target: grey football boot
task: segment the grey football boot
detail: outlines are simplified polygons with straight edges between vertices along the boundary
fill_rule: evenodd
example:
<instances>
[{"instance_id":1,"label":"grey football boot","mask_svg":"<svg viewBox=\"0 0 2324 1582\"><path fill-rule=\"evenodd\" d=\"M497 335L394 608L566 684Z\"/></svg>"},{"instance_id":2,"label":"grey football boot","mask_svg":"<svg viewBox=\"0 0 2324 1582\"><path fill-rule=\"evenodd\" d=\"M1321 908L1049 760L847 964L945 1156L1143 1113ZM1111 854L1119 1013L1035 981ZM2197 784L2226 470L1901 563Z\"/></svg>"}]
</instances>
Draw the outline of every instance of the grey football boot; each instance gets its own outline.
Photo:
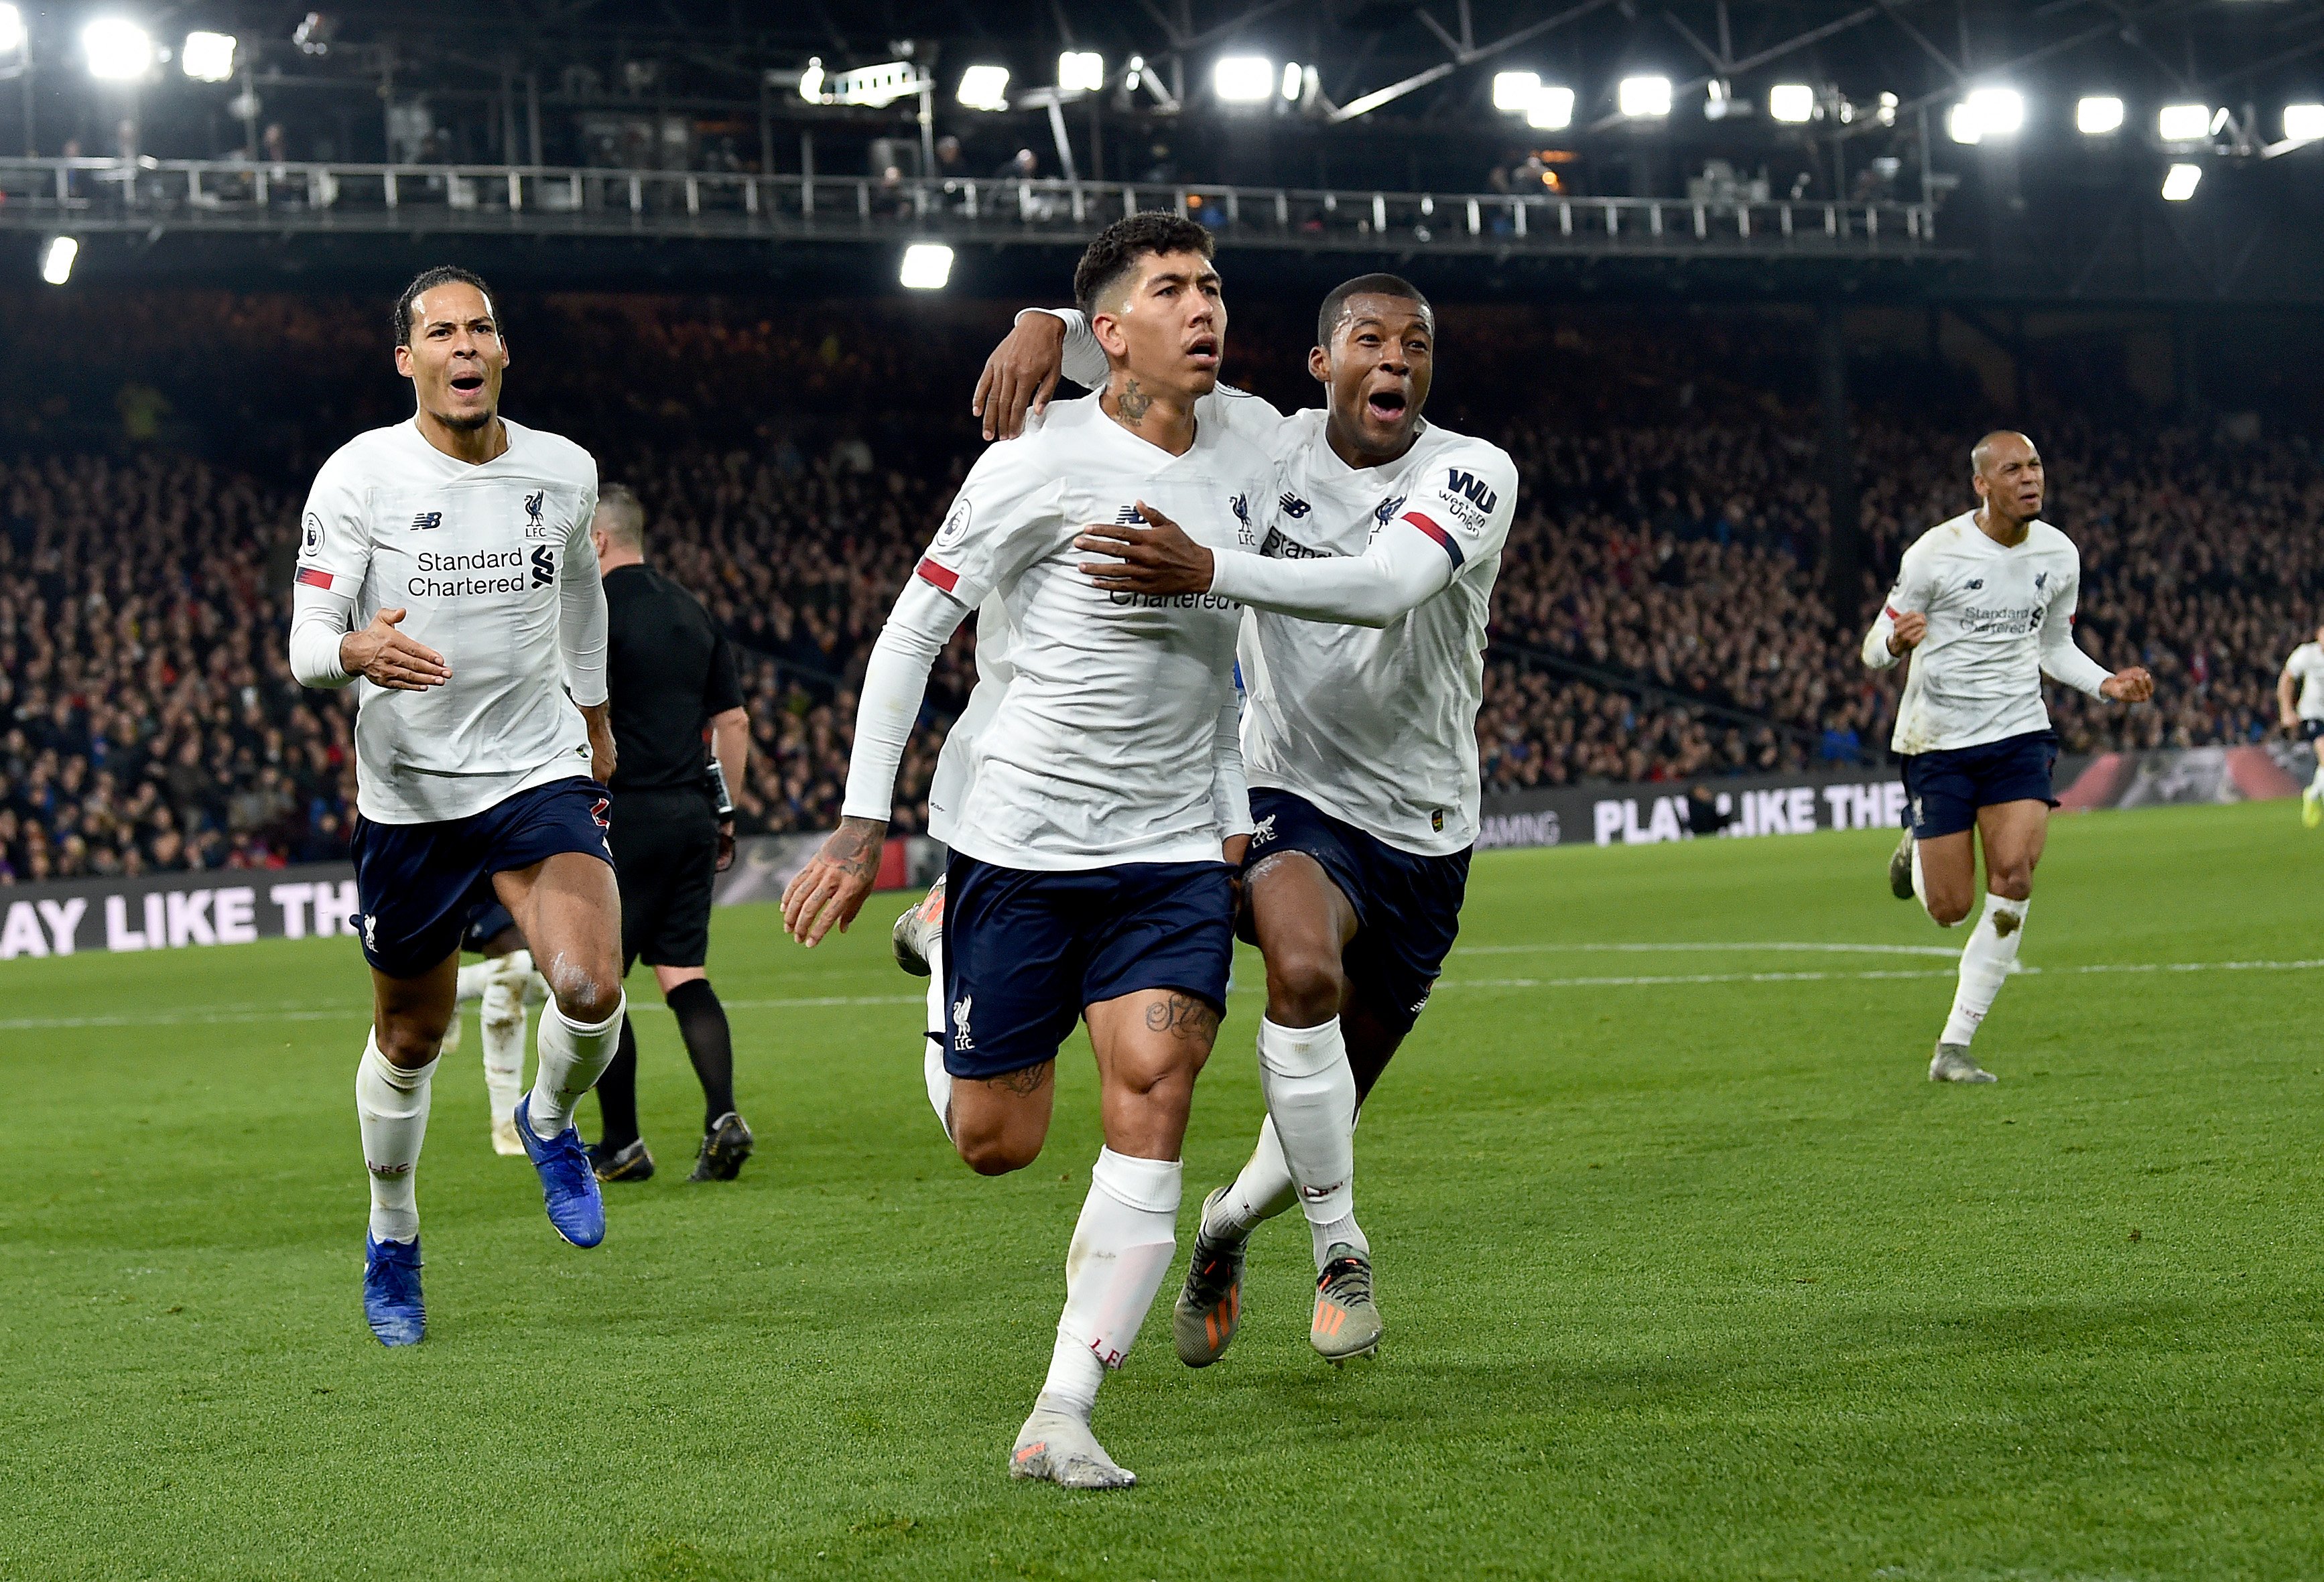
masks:
<instances>
[{"instance_id":1,"label":"grey football boot","mask_svg":"<svg viewBox=\"0 0 2324 1582\"><path fill-rule=\"evenodd\" d=\"M1372 1292L1372 1271L1368 1255L1349 1243L1336 1243L1326 1249L1324 1267L1319 1276L1311 1324L1311 1345L1336 1367L1359 1357L1376 1357L1384 1326Z\"/></svg>"},{"instance_id":2,"label":"grey football boot","mask_svg":"<svg viewBox=\"0 0 2324 1582\"><path fill-rule=\"evenodd\" d=\"M1899 900L1914 900L1913 865L1914 851L1914 834L1909 826L1904 829L1899 842L1888 861L1888 878L1892 893Z\"/></svg>"},{"instance_id":3,"label":"grey football boot","mask_svg":"<svg viewBox=\"0 0 2324 1582\"><path fill-rule=\"evenodd\" d=\"M1135 1485L1136 1475L1116 1464L1097 1441L1090 1426L1077 1412L1056 1404L1045 1393L1038 1400L1017 1438L1010 1457L1010 1476L1014 1479L1049 1481L1074 1489L1113 1489Z\"/></svg>"},{"instance_id":4,"label":"grey football boot","mask_svg":"<svg viewBox=\"0 0 2324 1582\"><path fill-rule=\"evenodd\" d=\"M1937 1044L1929 1072L1932 1082L1989 1083L1997 1082L1997 1077L1979 1066L1971 1056L1969 1044L1941 1043Z\"/></svg>"},{"instance_id":5,"label":"grey football boot","mask_svg":"<svg viewBox=\"0 0 2324 1582\"><path fill-rule=\"evenodd\" d=\"M1205 1228L1211 1210L1231 1188L1225 1185L1213 1191L1204 1200L1186 1276L1174 1309L1174 1335L1178 1356L1188 1367L1204 1367L1219 1359L1232 1340L1240 1323L1240 1292L1246 1255L1246 1240L1211 1236Z\"/></svg>"},{"instance_id":6,"label":"grey football boot","mask_svg":"<svg viewBox=\"0 0 2324 1582\"><path fill-rule=\"evenodd\" d=\"M942 932L946 881L941 876L921 901L899 916L891 934L891 946L898 966L912 976L926 978L931 975L927 953L929 938Z\"/></svg>"}]
</instances>

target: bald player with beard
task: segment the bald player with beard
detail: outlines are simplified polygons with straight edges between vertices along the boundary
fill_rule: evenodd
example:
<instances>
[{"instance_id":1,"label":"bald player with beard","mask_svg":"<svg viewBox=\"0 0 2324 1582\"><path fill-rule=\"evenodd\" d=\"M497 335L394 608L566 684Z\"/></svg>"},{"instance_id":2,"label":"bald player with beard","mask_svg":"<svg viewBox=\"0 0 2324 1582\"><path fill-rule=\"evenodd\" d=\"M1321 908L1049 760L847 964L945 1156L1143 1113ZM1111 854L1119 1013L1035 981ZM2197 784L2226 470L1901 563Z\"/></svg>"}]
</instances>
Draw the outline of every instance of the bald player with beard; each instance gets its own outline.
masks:
<instances>
[{"instance_id":1,"label":"bald player with beard","mask_svg":"<svg viewBox=\"0 0 2324 1582\"><path fill-rule=\"evenodd\" d=\"M1903 759L1909 823L1889 865L1891 889L1901 899L1919 897L1932 919L1948 929L1966 920L1974 900L1975 842L1984 849L1987 891L1984 912L1961 952L1956 998L1930 1064L1930 1081L1978 1083L1997 1081L1970 1056L1970 1043L2017 957L2030 903L2031 880L2045 842L2058 743L2043 699L2043 675L2104 701L2137 704L2153 696L2153 680L2143 667L2110 673L2077 647L2072 630L2080 594L2080 554L2062 531L2040 520L2047 481L2039 452L2024 434L1997 430L1980 438L1969 455L1978 506L1927 531L1904 553L1897 580L1861 647L1865 664L1885 670L1911 657L1891 747Z\"/></svg>"}]
</instances>

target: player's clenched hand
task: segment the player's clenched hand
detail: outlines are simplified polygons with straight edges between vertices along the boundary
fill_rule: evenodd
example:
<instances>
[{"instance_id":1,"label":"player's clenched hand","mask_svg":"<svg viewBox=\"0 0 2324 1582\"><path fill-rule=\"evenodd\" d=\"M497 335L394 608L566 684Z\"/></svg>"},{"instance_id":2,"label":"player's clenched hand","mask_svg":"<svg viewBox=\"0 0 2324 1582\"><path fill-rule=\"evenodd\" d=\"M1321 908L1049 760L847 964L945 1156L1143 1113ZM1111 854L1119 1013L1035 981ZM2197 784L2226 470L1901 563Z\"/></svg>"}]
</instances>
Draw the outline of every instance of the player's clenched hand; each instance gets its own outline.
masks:
<instances>
[{"instance_id":1,"label":"player's clenched hand","mask_svg":"<svg viewBox=\"0 0 2324 1582\"><path fill-rule=\"evenodd\" d=\"M2151 675L2144 667L2131 667L2116 673L2100 685L2100 695L2111 701L2134 704L2148 701L2153 695L2155 685Z\"/></svg>"},{"instance_id":2,"label":"player's clenched hand","mask_svg":"<svg viewBox=\"0 0 2324 1582\"><path fill-rule=\"evenodd\" d=\"M366 627L341 638L339 657L341 668L351 676L361 676L384 689L425 691L446 683L452 674L440 654L394 630L408 615L405 608L381 609Z\"/></svg>"},{"instance_id":3,"label":"player's clenched hand","mask_svg":"<svg viewBox=\"0 0 2324 1582\"><path fill-rule=\"evenodd\" d=\"M844 934L874 887L887 829L884 821L849 817L827 838L815 858L786 887L782 899L784 924L791 937L811 949L835 925Z\"/></svg>"},{"instance_id":4,"label":"player's clenched hand","mask_svg":"<svg viewBox=\"0 0 2324 1582\"><path fill-rule=\"evenodd\" d=\"M1136 509L1148 525L1145 527L1111 523L1085 527L1074 542L1078 549L1117 556L1114 562L1083 563L1078 568L1104 590L1157 595L1178 595L1208 592L1214 574L1213 552L1192 540L1176 523L1154 508L1140 502Z\"/></svg>"},{"instance_id":5,"label":"player's clenched hand","mask_svg":"<svg viewBox=\"0 0 2324 1582\"><path fill-rule=\"evenodd\" d=\"M587 731L591 758L591 777L600 784L609 784L617 765L617 748L610 722L610 704L602 704L581 708Z\"/></svg>"},{"instance_id":6,"label":"player's clenched hand","mask_svg":"<svg viewBox=\"0 0 2324 1582\"><path fill-rule=\"evenodd\" d=\"M1061 374L1065 324L1047 312L1028 312L990 355L975 388L971 411L982 418L982 437L987 442L1019 436L1028 409L1044 413Z\"/></svg>"},{"instance_id":7,"label":"player's clenched hand","mask_svg":"<svg viewBox=\"0 0 2324 1582\"><path fill-rule=\"evenodd\" d=\"M1928 626L1926 614L1919 612L1909 612L1895 618L1891 636L1887 640L1887 646L1892 655L1902 656L1915 648L1925 637Z\"/></svg>"}]
</instances>

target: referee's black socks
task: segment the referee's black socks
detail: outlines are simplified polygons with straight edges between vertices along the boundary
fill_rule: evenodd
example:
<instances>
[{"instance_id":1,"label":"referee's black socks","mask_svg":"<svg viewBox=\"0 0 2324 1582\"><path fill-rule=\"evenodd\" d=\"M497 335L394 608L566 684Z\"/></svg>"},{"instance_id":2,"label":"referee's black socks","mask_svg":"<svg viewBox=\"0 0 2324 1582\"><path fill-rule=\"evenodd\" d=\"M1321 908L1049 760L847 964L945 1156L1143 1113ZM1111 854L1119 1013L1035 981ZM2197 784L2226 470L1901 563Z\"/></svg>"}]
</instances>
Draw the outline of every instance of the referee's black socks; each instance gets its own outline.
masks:
<instances>
[{"instance_id":1,"label":"referee's black socks","mask_svg":"<svg viewBox=\"0 0 2324 1582\"><path fill-rule=\"evenodd\" d=\"M718 1119L737 1108L734 1101L731 1034L726 1015L709 981L706 979L681 983L666 996L666 1003L674 1016L705 1096L705 1135Z\"/></svg>"},{"instance_id":2,"label":"referee's black socks","mask_svg":"<svg viewBox=\"0 0 2324 1582\"><path fill-rule=\"evenodd\" d=\"M613 1058L594 1089L600 1105L603 1126L599 1146L609 1155L639 1139L636 1098L637 1051L632 1017L625 1016Z\"/></svg>"}]
</instances>

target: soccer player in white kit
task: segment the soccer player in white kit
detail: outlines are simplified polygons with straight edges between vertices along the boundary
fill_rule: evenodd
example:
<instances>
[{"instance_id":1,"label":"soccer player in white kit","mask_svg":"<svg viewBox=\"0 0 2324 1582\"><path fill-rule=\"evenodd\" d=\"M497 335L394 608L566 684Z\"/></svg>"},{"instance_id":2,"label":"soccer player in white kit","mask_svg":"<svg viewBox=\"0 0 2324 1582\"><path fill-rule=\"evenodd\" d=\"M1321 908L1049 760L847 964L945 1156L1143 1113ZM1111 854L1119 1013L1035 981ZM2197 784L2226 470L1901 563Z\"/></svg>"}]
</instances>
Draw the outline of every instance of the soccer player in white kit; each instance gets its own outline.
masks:
<instances>
[{"instance_id":1,"label":"soccer player in white kit","mask_svg":"<svg viewBox=\"0 0 2324 1582\"><path fill-rule=\"evenodd\" d=\"M2324 626L2319 626L2314 639L2295 648L2287 659L2277 683L2280 722L2287 734L2313 744L2324 742ZM2311 830L2324 823L2324 746L2319 746L2317 772L2302 796L2302 823Z\"/></svg>"},{"instance_id":2,"label":"soccer player in white kit","mask_svg":"<svg viewBox=\"0 0 2324 1582\"><path fill-rule=\"evenodd\" d=\"M1051 1117L1055 1055L1078 1018L1086 1019L1100 1072L1104 1142L1066 1259L1066 1295L1047 1382L1010 1453L1010 1475L1099 1489L1134 1483L1095 1440L1089 1420L1102 1376L1129 1352L1175 1252L1183 1141L1194 1082L1217 1035L1232 952L1232 860L1250 829L1237 742L1232 672L1240 610L1225 598L1108 595L1078 573L1074 538L1083 524L1157 504L1222 550L1256 536L1252 514L1274 484L1271 458L1194 410L1214 384L1227 321L1207 230L1176 216L1146 212L1115 223L1089 244L1074 284L1111 366L1101 394L1055 408L1039 431L981 456L888 620L864 676L843 824L784 894L787 927L807 945L853 919L873 884L901 755L935 658L970 610L980 610L980 645L1002 634L1011 675L980 731L947 740L945 756L965 753L959 805L931 808L951 849L940 971L946 1001L941 1114L959 1154L981 1174L1022 1169L1040 1153Z\"/></svg>"},{"instance_id":3,"label":"soccer player in white kit","mask_svg":"<svg viewBox=\"0 0 2324 1582\"><path fill-rule=\"evenodd\" d=\"M2110 673L2077 647L2072 630L2079 595L2080 554L2062 532L2039 519L2046 485L2041 457L2025 435L2000 430L1985 436L1971 451L1972 483L1980 505L1927 531L1904 553L1897 581L1861 646L1865 664L1884 670L1912 655L1891 746L1903 759L1909 823L1890 865L1891 889L1902 899L1918 896L1935 922L1951 928L1969 916L1975 877L1972 828L1984 852L1987 889L1985 909L1961 953L1956 997L1929 1068L1932 1081L1988 1082L1997 1080L1970 1056L1970 1043L2020 950L2034 871L2045 842L2057 744L2041 692L2043 674L2095 697L2134 704L2152 697L2154 683L2143 667Z\"/></svg>"},{"instance_id":4,"label":"soccer player in white kit","mask_svg":"<svg viewBox=\"0 0 2324 1582\"><path fill-rule=\"evenodd\" d=\"M1517 468L1499 446L1424 422L1436 339L1432 309L1416 288L1392 275L1364 275L1338 286L1323 302L1309 372L1327 390L1328 406L1285 416L1260 400L1224 388L1197 409L1249 436L1277 458L1284 484L1259 556L1215 556L1155 512L1141 525L1093 526L1082 545L1115 560L1084 566L1111 593L1226 596L1252 608L1240 654L1249 702L1241 733L1255 826L1245 869L1252 933L1266 959L1268 1002L1257 1048L1268 1112L1252 1157L1236 1181L1210 1193L1175 1320L1179 1356L1194 1367L1217 1361L1240 1327L1245 1243L1253 1228L1298 1200L1308 1222L1317 1276L1309 1340L1333 1363L1374 1351L1382 1334L1369 1243L1354 1218L1352 1135L1357 1108L1418 1017L1455 936L1479 820L1480 778L1475 734L1490 594L1516 505ZM1037 384L1060 366L1079 383L1095 377L1085 326L1069 318L1061 343L1038 314L1022 320ZM1012 392L986 389L980 397L1013 426ZM1005 345L988 371L1013 360Z\"/></svg>"},{"instance_id":5,"label":"soccer player in white kit","mask_svg":"<svg viewBox=\"0 0 2324 1582\"><path fill-rule=\"evenodd\" d=\"M396 367L415 386L415 418L356 437L325 462L308 501L295 582L290 667L308 686L358 685L358 818L353 838L363 952L372 970L375 1020L355 1077L356 1105L372 1193L363 1291L367 1321L384 1345L414 1344L425 1333L414 1181L440 1044L454 1009L459 943L475 915L497 898L530 943L553 998L539 1024L536 1084L514 1109L519 1136L539 1172L551 1226L574 1246L595 1246L604 1235L602 1200L570 1114L613 1056L622 1016L618 898L604 832L613 754L604 668L608 619L589 531L598 487L595 461L571 442L502 419L496 409L508 350L484 282L464 271L440 267L420 275L399 298L393 317Z\"/></svg>"}]
</instances>

